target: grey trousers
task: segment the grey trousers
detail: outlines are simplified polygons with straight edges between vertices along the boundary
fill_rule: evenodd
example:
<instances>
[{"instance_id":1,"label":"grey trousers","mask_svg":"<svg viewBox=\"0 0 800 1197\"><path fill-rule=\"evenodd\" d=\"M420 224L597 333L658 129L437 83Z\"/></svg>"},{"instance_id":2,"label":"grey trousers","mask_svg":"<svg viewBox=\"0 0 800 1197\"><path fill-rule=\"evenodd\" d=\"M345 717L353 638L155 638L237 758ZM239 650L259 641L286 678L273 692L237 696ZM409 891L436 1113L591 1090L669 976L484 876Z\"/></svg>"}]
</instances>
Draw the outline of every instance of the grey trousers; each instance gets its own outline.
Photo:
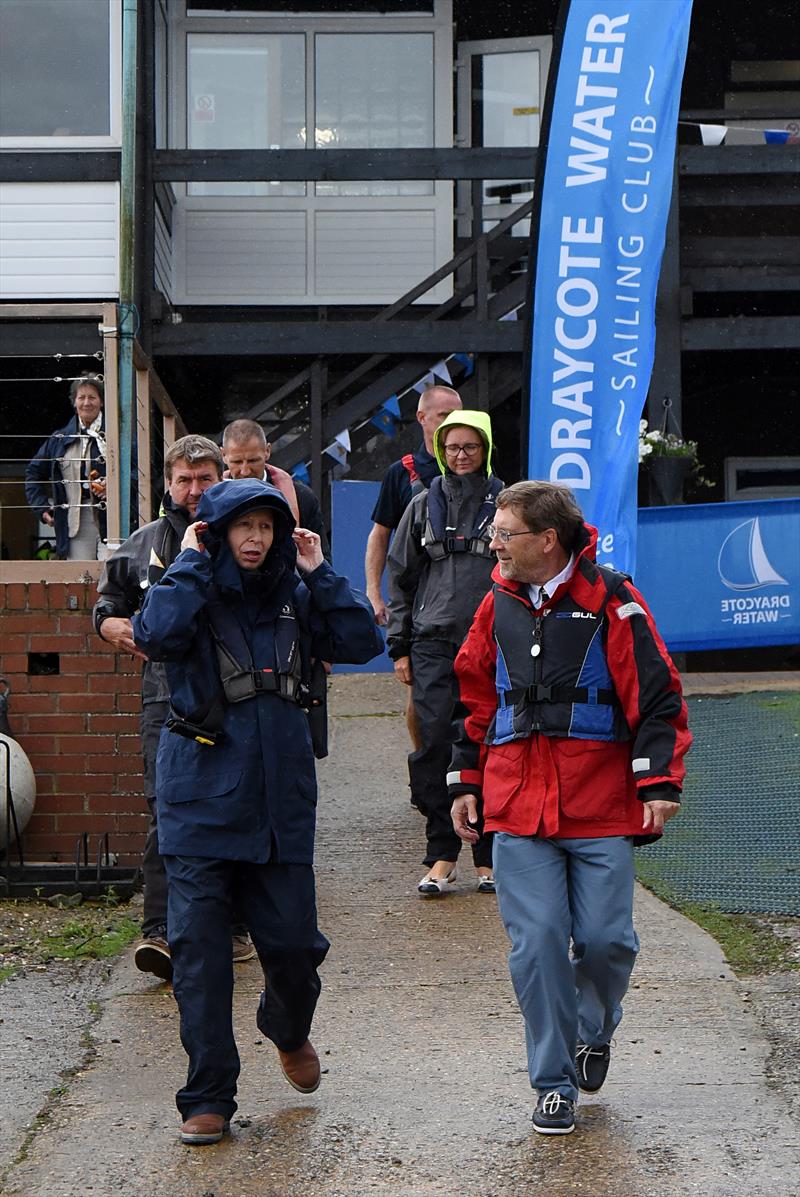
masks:
<instances>
[{"instance_id":1,"label":"grey trousers","mask_svg":"<svg viewBox=\"0 0 800 1197\"><path fill-rule=\"evenodd\" d=\"M494 833L494 863L499 911L511 943L509 967L519 1005L525 1021L529 1074L532 1087L541 1093L556 1090L573 1101L579 1093L574 1057L577 1039L595 1048L608 1043L622 1017L622 1005L640 943L633 926L633 846L630 837L550 840Z\"/></svg>"}]
</instances>

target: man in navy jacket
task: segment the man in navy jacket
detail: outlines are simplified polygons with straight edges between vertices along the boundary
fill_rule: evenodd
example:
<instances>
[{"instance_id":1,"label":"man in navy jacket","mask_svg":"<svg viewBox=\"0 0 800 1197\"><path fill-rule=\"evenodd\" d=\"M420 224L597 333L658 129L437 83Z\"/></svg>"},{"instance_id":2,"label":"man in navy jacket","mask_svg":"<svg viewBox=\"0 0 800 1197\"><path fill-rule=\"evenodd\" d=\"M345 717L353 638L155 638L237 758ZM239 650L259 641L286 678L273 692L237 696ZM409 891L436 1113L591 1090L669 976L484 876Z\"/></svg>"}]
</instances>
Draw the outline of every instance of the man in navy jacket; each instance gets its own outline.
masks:
<instances>
[{"instance_id":1,"label":"man in navy jacket","mask_svg":"<svg viewBox=\"0 0 800 1197\"><path fill-rule=\"evenodd\" d=\"M231 1010L233 978L229 944L232 903L238 898L267 979L257 1012L258 1029L275 1043L286 1079L300 1092L313 1093L320 1081L319 1061L308 1037L320 987L317 970L329 946L317 927L313 863L316 797L314 760L305 707L311 658L363 664L383 650L370 604L324 561L318 535L295 527L288 503L278 490L258 480L217 484L203 494L176 561L146 596L141 613L133 618L134 641L150 658L165 661L173 711L160 737L156 785L160 847L169 880L168 932L183 1044L189 1056L188 1080L176 1097L183 1118L182 1141L191 1144L215 1143L223 1136L234 1110L239 1061L232 1030Z\"/></svg>"}]
</instances>

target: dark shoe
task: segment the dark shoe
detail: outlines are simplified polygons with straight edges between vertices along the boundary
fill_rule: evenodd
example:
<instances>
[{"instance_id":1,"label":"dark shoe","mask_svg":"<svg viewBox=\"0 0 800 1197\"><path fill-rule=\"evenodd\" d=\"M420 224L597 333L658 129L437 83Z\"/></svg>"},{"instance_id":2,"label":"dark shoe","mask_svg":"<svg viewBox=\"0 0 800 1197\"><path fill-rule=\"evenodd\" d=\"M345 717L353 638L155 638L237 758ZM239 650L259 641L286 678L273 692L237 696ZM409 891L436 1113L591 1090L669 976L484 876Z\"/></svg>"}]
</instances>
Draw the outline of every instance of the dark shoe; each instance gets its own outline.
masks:
<instances>
[{"instance_id":1,"label":"dark shoe","mask_svg":"<svg viewBox=\"0 0 800 1197\"><path fill-rule=\"evenodd\" d=\"M540 1134L563 1135L571 1133L575 1130L575 1103L556 1091L540 1094L533 1116L533 1126L535 1131Z\"/></svg>"},{"instance_id":2,"label":"dark shoe","mask_svg":"<svg viewBox=\"0 0 800 1197\"><path fill-rule=\"evenodd\" d=\"M486 875L478 874L477 893L496 894L496 887L494 877L492 874Z\"/></svg>"},{"instance_id":3,"label":"dark shoe","mask_svg":"<svg viewBox=\"0 0 800 1197\"><path fill-rule=\"evenodd\" d=\"M610 1061L610 1043L593 1048L578 1040L575 1061L579 1086L581 1090L588 1092L596 1092L601 1088L606 1078Z\"/></svg>"},{"instance_id":4,"label":"dark shoe","mask_svg":"<svg viewBox=\"0 0 800 1197\"><path fill-rule=\"evenodd\" d=\"M230 1123L220 1114L206 1113L193 1116L184 1122L181 1131L181 1142L188 1145L207 1145L219 1142L225 1133L229 1131Z\"/></svg>"},{"instance_id":5,"label":"dark shoe","mask_svg":"<svg viewBox=\"0 0 800 1197\"><path fill-rule=\"evenodd\" d=\"M240 963L248 961L254 958L256 954L255 948L248 934L234 934L232 937L232 958L234 963Z\"/></svg>"},{"instance_id":6,"label":"dark shoe","mask_svg":"<svg viewBox=\"0 0 800 1197\"><path fill-rule=\"evenodd\" d=\"M285 1052L278 1049L278 1055L283 1072L289 1082L297 1091L307 1094L314 1092L319 1086L321 1077L321 1070L318 1056L310 1041L306 1041L300 1048L292 1052Z\"/></svg>"},{"instance_id":7,"label":"dark shoe","mask_svg":"<svg viewBox=\"0 0 800 1197\"><path fill-rule=\"evenodd\" d=\"M153 974L165 982L171 982L173 974L170 949L166 939L157 935L144 937L137 942L134 952L134 963L140 971Z\"/></svg>"}]
</instances>

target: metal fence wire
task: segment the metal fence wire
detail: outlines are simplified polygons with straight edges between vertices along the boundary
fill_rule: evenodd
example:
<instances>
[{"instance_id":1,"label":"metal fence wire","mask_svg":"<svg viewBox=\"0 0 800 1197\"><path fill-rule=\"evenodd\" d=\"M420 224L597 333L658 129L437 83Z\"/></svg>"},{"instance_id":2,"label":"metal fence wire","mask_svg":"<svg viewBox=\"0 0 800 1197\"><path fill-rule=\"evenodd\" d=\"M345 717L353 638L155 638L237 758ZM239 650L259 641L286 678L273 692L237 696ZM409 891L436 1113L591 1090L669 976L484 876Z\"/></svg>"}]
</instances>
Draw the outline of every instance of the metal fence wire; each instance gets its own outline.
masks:
<instances>
[{"instance_id":1,"label":"metal fence wire","mask_svg":"<svg viewBox=\"0 0 800 1197\"><path fill-rule=\"evenodd\" d=\"M638 878L671 898L713 905L725 912L800 915L800 837L798 833L798 807L800 803L800 692L760 692L726 697L700 696L687 699L694 743L688 758L683 812L669 824L660 843L636 850Z\"/></svg>"}]
</instances>

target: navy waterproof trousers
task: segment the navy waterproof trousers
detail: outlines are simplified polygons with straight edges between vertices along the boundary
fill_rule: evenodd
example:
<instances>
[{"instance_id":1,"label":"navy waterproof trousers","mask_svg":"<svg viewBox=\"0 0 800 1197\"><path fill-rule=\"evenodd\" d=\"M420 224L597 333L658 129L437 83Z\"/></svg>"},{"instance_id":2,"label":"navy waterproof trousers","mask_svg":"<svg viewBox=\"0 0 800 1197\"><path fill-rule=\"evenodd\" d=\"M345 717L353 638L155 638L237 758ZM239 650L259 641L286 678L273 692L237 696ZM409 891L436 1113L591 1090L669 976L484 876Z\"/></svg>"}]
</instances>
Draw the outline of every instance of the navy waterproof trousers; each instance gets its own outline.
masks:
<instances>
[{"instance_id":1,"label":"navy waterproof trousers","mask_svg":"<svg viewBox=\"0 0 800 1197\"><path fill-rule=\"evenodd\" d=\"M216 1113L230 1119L236 1109L235 1094L240 1065L232 1024L233 968L231 953L231 918L234 907L246 911L247 926L266 977L256 1016L257 1028L281 1050L296 1051L308 1037L321 985L317 970L328 950L328 941L317 929L314 873L311 865L243 862L179 856L163 856L169 884L168 933L173 969L173 986L180 1013L181 1040L190 1060L186 1085L175 1096L183 1120L202 1113Z\"/></svg>"}]
</instances>

